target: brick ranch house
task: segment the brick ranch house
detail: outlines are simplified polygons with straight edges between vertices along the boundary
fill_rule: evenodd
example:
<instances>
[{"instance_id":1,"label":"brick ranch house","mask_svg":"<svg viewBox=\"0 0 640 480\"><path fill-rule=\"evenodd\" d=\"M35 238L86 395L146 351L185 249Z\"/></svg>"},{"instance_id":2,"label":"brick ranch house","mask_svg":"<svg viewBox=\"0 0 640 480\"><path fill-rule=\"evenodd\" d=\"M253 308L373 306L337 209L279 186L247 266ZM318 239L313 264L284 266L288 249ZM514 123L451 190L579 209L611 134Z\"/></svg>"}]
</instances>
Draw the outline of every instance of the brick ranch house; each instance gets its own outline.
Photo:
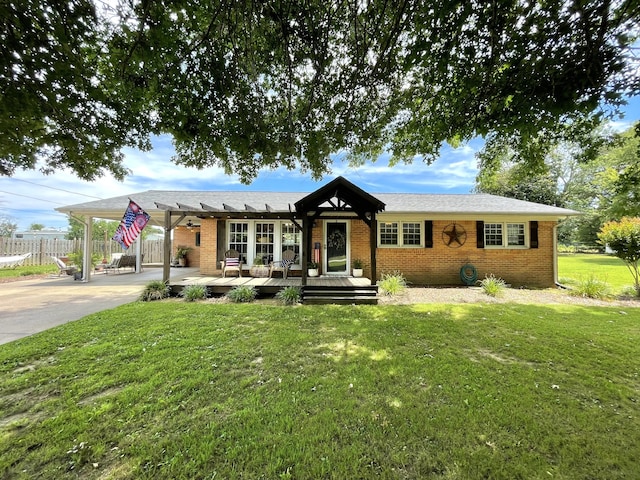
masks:
<instances>
[{"instance_id":1,"label":"brick ranch house","mask_svg":"<svg viewBox=\"0 0 640 480\"><path fill-rule=\"evenodd\" d=\"M282 252L288 249L295 250L296 260L291 273L302 277L302 285L306 285L308 262L318 261L321 276L349 276L354 259L362 260L365 276L374 284L383 273L400 272L413 284L430 285L463 285L462 267L466 265L465 276L474 271L480 279L492 273L514 286L551 287L557 283L556 229L559 221L578 212L561 208L485 194L370 194L340 176L311 194L297 193L237 191L150 191L63 207L55 209L68 215L120 220L130 197L152 216L150 224L162 226L166 231L163 279L167 281L177 245L191 247L187 257L189 267L198 267L202 275L221 276L224 252L232 248L240 252L247 277L251 266L258 257L267 263L281 258Z\"/></svg>"}]
</instances>

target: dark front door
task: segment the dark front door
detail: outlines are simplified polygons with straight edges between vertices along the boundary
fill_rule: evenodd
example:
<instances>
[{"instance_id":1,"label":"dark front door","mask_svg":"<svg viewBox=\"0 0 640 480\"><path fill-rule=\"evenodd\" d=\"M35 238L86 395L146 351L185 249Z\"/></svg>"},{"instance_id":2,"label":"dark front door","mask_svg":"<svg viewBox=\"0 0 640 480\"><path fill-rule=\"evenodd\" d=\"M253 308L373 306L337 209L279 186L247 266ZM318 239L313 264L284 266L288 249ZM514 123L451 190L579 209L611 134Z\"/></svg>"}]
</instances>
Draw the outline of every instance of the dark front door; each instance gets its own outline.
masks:
<instances>
[{"instance_id":1,"label":"dark front door","mask_svg":"<svg viewBox=\"0 0 640 480\"><path fill-rule=\"evenodd\" d=\"M348 274L348 234L346 221L332 221L326 223L325 234L326 253L324 270L327 274L344 275Z\"/></svg>"}]
</instances>

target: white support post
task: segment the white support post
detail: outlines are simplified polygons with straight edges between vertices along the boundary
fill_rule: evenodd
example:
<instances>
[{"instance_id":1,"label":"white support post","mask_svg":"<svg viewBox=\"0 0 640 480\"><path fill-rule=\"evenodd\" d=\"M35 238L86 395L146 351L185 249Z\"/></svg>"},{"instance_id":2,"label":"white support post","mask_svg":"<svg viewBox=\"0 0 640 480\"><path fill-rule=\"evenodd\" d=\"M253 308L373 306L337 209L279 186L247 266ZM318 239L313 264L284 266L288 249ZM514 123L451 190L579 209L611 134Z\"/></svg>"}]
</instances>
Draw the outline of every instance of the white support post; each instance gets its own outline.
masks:
<instances>
[{"instance_id":1,"label":"white support post","mask_svg":"<svg viewBox=\"0 0 640 480\"><path fill-rule=\"evenodd\" d=\"M84 229L83 252L83 264L82 269L83 275L82 282L89 282L91 277L92 261L92 227L93 217L88 217L84 222Z\"/></svg>"},{"instance_id":2,"label":"white support post","mask_svg":"<svg viewBox=\"0 0 640 480\"><path fill-rule=\"evenodd\" d=\"M141 235L140 235L136 238L135 243L135 250L136 260L135 273L141 273L142 269L142 256L141 254L142 250L142 246Z\"/></svg>"}]
</instances>

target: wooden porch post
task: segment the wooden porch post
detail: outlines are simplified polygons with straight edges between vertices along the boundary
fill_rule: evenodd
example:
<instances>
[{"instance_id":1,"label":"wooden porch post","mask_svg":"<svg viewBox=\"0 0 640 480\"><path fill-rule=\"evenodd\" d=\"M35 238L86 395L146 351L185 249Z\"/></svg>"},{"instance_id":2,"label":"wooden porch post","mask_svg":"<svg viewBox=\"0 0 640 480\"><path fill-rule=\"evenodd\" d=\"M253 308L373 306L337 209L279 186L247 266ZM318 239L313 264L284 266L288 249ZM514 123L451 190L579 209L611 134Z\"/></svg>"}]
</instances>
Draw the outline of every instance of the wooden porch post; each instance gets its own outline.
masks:
<instances>
[{"instance_id":1,"label":"wooden porch post","mask_svg":"<svg viewBox=\"0 0 640 480\"><path fill-rule=\"evenodd\" d=\"M304 217L303 215L302 220L302 241L301 264L301 284L304 288L307 284L307 265L308 267L307 257L310 251L309 246L310 238L308 224L310 223L305 211Z\"/></svg>"},{"instance_id":2,"label":"wooden porch post","mask_svg":"<svg viewBox=\"0 0 640 480\"><path fill-rule=\"evenodd\" d=\"M377 222L376 218L375 211L373 211L371 216L370 229L370 252L371 274L371 285L376 285L377 271L376 253L377 239Z\"/></svg>"}]
</instances>

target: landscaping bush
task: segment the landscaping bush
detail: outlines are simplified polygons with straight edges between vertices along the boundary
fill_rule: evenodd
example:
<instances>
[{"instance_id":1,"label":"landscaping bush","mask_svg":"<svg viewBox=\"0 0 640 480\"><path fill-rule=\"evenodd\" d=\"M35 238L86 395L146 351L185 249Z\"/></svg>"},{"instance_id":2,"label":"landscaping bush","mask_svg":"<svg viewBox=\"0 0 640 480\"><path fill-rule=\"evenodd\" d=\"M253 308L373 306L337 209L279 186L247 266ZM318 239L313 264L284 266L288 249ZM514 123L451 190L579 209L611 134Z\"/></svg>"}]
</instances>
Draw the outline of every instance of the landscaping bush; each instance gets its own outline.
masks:
<instances>
[{"instance_id":1,"label":"landscaping bush","mask_svg":"<svg viewBox=\"0 0 640 480\"><path fill-rule=\"evenodd\" d=\"M607 282L592 274L580 280L571 292L571 295L585 297L585 298L602 299L610 296L610 288Z\"/></svg>"},{"instance_id":2,"label":"landscaping bush","mask_svg":"<svg viewBox=\"0 0 640 480\"><path fill-rule=\"evenodd\" d=\"M285 305L293 305L301 302L301 288L293 286L288 286L276 293L275 297L281 302Z\"/></svg>"},{"instance_id":3,"label":"landscaping bush","mask_svg":"<svg viewBox=\"0 0 640 480\"><path fill-rule=\"evenodd\" d=\"M241 286L237 286L235 287L227 293L227 297L234 303L247 303L251 302L255 299L257 295L257 291L255 287L243 285Z\"/></svg>"},{"instance_id":4,"label":"landscaping bush","mask_svg":"<svg viewBox=\"0 0 640 480\"><path fill-rule=\"evenodd\" d=\"M188 302L205 299L207 298L207 289L205 285L199 285L194 284L185 286L180 293L184 300Z\"/></svg>"},{"instance_id":5,"label":"landscaping bush","mask_svg":"<svg viewBox=\"0 0 640 480\"><path fill-rule=\"evenodd\" d=\"M170 293L170 287L164 282L160 280L155 280L146 284L144 289L140 296L140 300L145 301L149 301L160 300L169 297Z\"/></svg>"},{"instance_id":6,"label":"landscaping bush","mask_svg":"<svg viewBox=\"0 0 640 480\"><path fill-rule=\"evenodd\" d=\"M404 276L400 272L396 271L389 274L384 273L381 275L381 279L378 283L379 287L383 294L390 296L396 295L401 293L405 290L407 286L407 282Z\"/></svg>"},{"instance_id":7,"label":"landscaping bush","mask_svg":"<svg viewBox=\"0 0 640 480\"><path fill-rule=\"evenodd\" d=\"M485 294L494 297L501 295L506 287L506 284L504 280L498 277L493 274L485 275L485 278L479 282L480 285Z\"/></svg>"}]
</instances>

